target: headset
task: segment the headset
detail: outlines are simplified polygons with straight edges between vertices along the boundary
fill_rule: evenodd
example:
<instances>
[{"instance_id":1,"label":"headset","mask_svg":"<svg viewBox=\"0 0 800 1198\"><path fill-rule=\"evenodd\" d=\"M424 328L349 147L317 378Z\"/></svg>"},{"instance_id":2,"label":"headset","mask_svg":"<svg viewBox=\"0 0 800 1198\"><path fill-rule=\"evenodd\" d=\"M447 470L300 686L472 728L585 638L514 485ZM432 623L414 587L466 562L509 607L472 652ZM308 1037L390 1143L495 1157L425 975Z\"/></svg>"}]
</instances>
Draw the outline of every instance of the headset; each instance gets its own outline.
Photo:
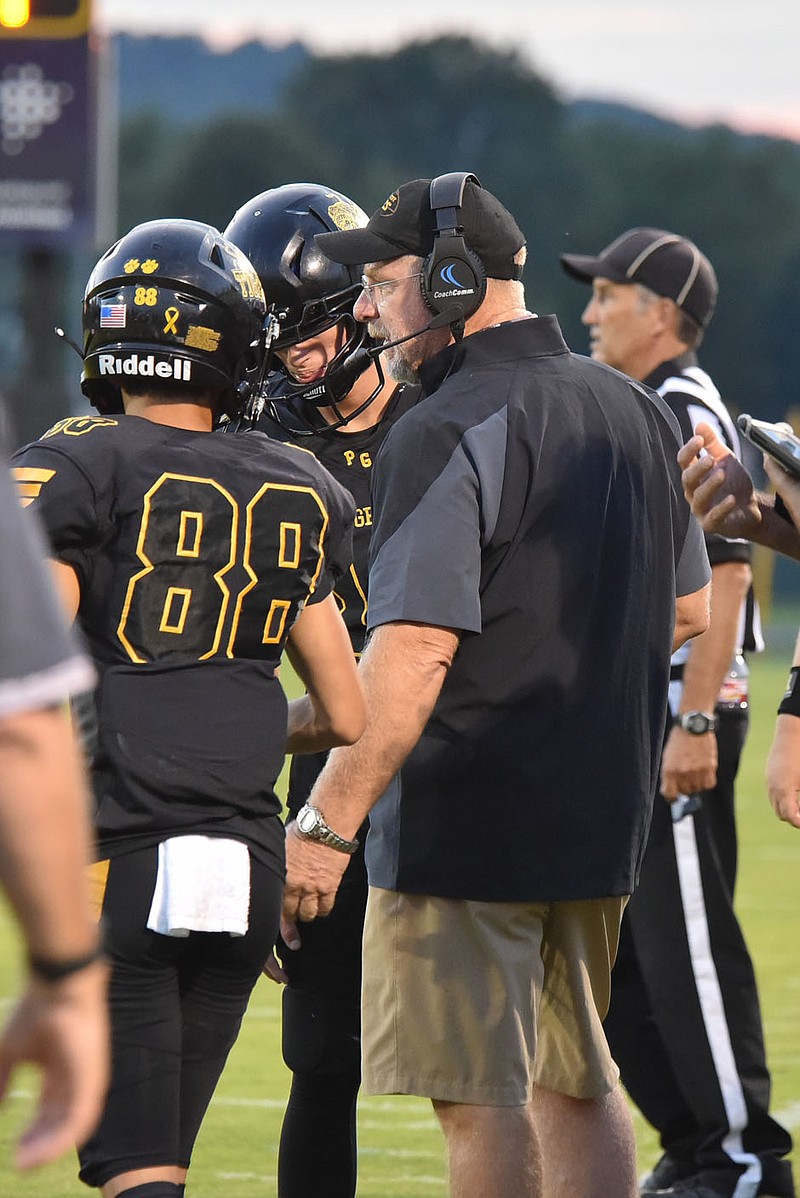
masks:
<instances>
[{"instance_id":1,"label":"headset","mask_svg":"<svg viewBox=\"0 0 800 1198\"><path fill-rule=\"evenodd\" d=\"M436 229L432 249L423 262L420 284L424 301L434 315L426 326L393 340L359 348L347 361L345 369L352 371L352 381L383 352L432 330L449 325L456 343L463 337L465 322L479 307L485 296L487 284L486 270L479 256L466 246L463 235L463 227L458 220L466 184L471 180L478 188L482 186L477 176L469 172L453 172L432 179L429 190L429 204L436 217Z\"/></svg>"},{"instance_id":2,"label":"headset","mask_svg":"<svg viewBox=\"0 0 800 1198\"><path fill-rule=\"evenodd\" d=\"M423 264L421 283L424 300L435 315L450 318L446 323L461 323L476 311L483 300L486 290L486 271L479 257L465 245L463 227L459 220L466 183L470 181L479 187L483 186L475 174L467 172L452 172L433 179L430 185L430 206L436 217L436 230L433 248Z\"/></svg>"}]
</instances>

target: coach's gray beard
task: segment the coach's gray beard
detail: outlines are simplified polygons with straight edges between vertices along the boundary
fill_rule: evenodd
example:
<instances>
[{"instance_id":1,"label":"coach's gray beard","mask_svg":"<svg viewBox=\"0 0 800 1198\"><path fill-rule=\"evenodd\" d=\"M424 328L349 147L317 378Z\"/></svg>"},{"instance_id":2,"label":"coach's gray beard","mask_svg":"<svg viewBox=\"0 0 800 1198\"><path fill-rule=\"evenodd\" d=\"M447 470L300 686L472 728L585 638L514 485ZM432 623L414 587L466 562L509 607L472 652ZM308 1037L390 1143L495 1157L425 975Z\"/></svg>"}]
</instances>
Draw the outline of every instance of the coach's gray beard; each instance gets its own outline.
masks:
<instances>
[{"instance_id":1,"label":"coach's gray beard","mask_svg":"<svg viewBox=\"0 0 800 1198\"><path fill-rule=\"evenodd\" d=\"M407 359L403 353L405 346L398 346L386 352L386 365L388 374L398 383L410 385L416 385L419 380L419 368L415 366Z\"/></svg>"}]
</instances>

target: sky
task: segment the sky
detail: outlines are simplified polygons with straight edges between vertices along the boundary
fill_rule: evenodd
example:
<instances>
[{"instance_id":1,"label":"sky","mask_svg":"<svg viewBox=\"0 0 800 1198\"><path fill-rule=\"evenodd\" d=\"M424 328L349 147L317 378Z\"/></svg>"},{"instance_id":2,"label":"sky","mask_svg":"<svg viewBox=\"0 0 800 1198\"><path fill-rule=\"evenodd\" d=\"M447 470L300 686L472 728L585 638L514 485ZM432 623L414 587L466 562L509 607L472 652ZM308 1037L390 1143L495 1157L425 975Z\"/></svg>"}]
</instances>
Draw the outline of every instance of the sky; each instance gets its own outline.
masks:
<instances>
[{"instance_id":1,"label":"sky","mask_svg":"<svg viewBox=\"0 0 800 1198\"><path fill-rule=\"evenodd\" d=\"M586 97L616 100L695 125L719 121L745 131L800 139L800 3L796 0L462 0L402 0L392 5L351 0L324 3L318 0L93 0L96 25L108 32L202 36L221 49L255 38L278 46L301 40L313 53L388 52L411 40L427 40L441 34L465 34L504 49L514 48L567 99Z\"/></svg>"}]
</instances>

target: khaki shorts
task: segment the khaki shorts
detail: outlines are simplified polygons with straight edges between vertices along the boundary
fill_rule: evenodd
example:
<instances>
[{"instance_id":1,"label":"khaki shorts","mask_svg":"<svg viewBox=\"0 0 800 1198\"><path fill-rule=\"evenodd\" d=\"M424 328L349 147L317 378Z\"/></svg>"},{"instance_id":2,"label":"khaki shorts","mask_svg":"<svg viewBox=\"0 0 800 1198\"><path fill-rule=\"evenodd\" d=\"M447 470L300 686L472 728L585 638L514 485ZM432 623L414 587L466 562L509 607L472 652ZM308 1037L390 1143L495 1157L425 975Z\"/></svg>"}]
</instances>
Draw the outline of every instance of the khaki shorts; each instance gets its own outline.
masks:
<instances>
[{"instance_id":1,"label":"khaki shorts","mask_svg":"<svg viewBox=\"0 0 800 1198\"><path fill-rule=\"evenodd\" d=\"M613 1090L620 1074L611 1056L602 1025L610 1001L610 978L626 898L552 903L475 902L408 895L370 887L364 935L364 973L362 1003L363 1084L366 1094L415 1094L450 1102L513 1107L529 1102L534 1084L577 1098L598 1098Z\"/></svg>"}]
</instances>

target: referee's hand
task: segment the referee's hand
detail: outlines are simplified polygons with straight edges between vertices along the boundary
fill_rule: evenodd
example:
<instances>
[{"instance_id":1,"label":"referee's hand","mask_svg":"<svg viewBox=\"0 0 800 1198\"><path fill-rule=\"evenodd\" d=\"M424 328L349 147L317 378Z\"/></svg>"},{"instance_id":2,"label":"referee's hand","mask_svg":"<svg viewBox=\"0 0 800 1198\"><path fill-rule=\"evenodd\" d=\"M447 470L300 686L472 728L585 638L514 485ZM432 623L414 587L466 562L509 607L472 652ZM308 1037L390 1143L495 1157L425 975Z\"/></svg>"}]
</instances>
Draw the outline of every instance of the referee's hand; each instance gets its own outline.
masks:
<instances>
[{"instance_id":1,"label":"referee's hand","mask_svg":"<svg viewBox=\"0 0 800 1198\"><path fill-rule=\"evenodd\" d=\"M696 793L712 789L717 785L718 749L716 736L713 730L696 737L675 724L670 732L662 753L660 787L660 794L670 802L682 795Z\"/></svg>"},{"instance_id":2,"label":"referee's hand","mask_svg":"<svg viewBox=\"0 0 800 1198\"><path fill-rule=\"evenodd\" d=\"M766 780L770 802L778 818L800 829L800 717L786 713L777 716L773 740L766 766Z\"/></svg>"},{"instance_id":3,"label":"referee's hand","mask_svg":"<svg viewBox=\"0 0 800 1198\"><path fill-rule=\"evenodd\" d=\"M751 477L738 460L722 442L713 427L700 421L695 430L695 435L678 451L677 459L682 469L682 484L685 496L705 532L734 537L749 536L762 521Z\"/></svg>"}]
</instances>

